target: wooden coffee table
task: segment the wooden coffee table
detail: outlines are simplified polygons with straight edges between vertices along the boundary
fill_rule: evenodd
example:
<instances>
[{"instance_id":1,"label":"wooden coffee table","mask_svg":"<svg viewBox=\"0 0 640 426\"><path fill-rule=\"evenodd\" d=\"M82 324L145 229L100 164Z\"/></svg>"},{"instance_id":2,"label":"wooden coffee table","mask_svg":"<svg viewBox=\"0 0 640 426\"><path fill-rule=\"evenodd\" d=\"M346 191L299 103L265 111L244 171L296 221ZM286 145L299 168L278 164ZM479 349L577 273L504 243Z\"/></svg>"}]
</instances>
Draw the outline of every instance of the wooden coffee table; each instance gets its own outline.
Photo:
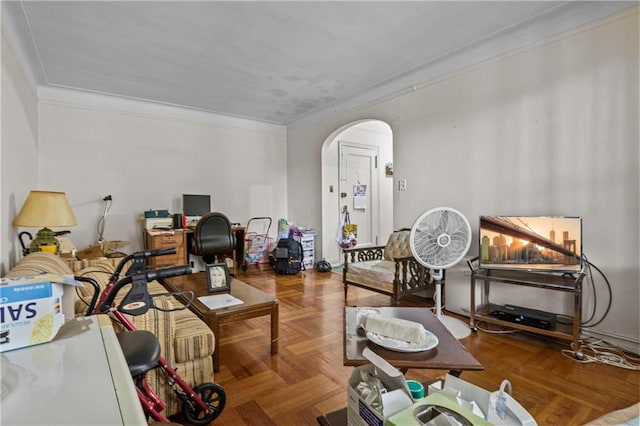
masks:
<instances>
[{"instance_id":1,"label":"wooden coffee table","mask_svg":"<svg viewBox=\"0 0 640 426\"><path fill-rule=\"evenodd\" d=\"M279 329L278 324L278 300L255 288L233 277L230 284L230 294L245 303L217 309L210 309L197 298L201 296L207 296L213 294L208 292L205 272L191 274L165 279L162 283L169 292L182 291L194 291L195 297L189 309L208 325L215 335L215 350L213 356L214 372L218 372L220 364L220 335L219 328L221 324L253 318L267 315L271 315L271 355L276 354L278 350ZM184 295L176 296L184 303L188 302L188 297Z\"/></svg>"},{"instance_id":2,"label":"wooden coffee table","mask_svg":"<svg viewBox=\"0 0 640 426\"><path fill-rule=\"evenodd\" d=\"M351 366L357 366L370 363L362 354L364 348L368 347L388 362L403 372L411 368L449 370L449 374L459 376L463 370L483 370L482 366L467 350L444 326L428 308L407 307L383 307L369 308L378 310L382 316L394 317L421 323L428 330L435 334L439 342L435 348L422 352L409 353L393 351L377 345L369 341L362 330L357 326L357 309L364 309L353 307L345 307L344 324L344 365ZM320 426L340 426L347 425L347 407L318 417L317 421Z\"/></svg>"},{"instance_id":3,"label":"wooden coffee table","mask_svg":"<svg viewBox=\"0 0 640 426\"><path fill-rule=\"evenodd\" d=\"M402 371L412 368L449 370L452 375L459 376L463 370L483 370L482 366L473 356L444 326L429 309L418 307L387 307L369 308L378 310L382 316L394 317L421 323L426 329L435 334L439 342L435 348L426 351L409 353L390 350L369 341L366 337L363 330L357 326L357 309L364 308L346 307L344 318L345 329L344 336L344 365L353 366L368 364L369 362L362 354L364 348L368 347L377 354L394 366Z\"/></svg>"}]
</instances>

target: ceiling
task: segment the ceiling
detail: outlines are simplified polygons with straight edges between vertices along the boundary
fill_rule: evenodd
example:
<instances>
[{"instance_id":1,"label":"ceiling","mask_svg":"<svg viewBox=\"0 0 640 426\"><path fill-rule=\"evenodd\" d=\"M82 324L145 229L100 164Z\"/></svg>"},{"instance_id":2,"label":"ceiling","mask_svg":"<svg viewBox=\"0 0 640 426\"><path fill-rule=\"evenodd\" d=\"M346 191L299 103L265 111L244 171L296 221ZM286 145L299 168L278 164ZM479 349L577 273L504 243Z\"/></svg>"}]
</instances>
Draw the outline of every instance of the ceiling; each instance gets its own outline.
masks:
<instances>
[{"instance_id":1,"label":"ceiling","mask_svg":"<svg viewBox=\"0 0 640 426\"><path fill-rule=\"evenodd\" d=\"M71 89L188 108L195 110L285 125L348 103L369 101L423 82L440 74L563 31L632 6L638 2L508 1L319 2L169 1L116 2L110 1L3 1L3 24L24 60L29 74L37 86Z\"/></svg>"}]
</instances>

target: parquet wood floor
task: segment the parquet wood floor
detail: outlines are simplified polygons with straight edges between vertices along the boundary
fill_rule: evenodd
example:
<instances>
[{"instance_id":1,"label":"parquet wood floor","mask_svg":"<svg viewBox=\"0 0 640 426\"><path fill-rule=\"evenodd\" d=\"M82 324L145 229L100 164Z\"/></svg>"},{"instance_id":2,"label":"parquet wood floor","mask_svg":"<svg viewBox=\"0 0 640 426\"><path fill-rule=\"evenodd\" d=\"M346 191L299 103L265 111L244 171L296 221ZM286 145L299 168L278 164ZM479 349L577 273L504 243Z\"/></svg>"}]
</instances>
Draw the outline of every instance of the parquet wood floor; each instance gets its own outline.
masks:
<instances>
[{"instance_id":1,"label":"parquet wood floor","mask_svg":"<svg viewBox=\"0 0 640 426\"><path fill-rule=\"evenodd\" d=\"M293 276L276 275L266 266L250 265L247 272L239 272L238 278L279 299L280 307L280 331L279 354L271 356L269 352L269 316L222 325L221 333L221 368L214 381L225 387L228 405L214 424L233 425L315 425L317 416L346 407L346 382L353 368L343 366L342 334L344 299L340 274L309 271ZM640 373L611 366L579 363L562 355L560 350L569 346L524 333L500 335L480 331L461 341L485 368L484 372L463 372L461 378L487 389L498 389L503 379L509 379L513 386L513 395L534 417L540 425L580 425L613 410L623 408L640 400ZM347 303L351 306L389 306L392 299L369 291L350 287ZM406 377L422 381L443 376L445 372L434 370L409 370ZM425 300L401 302L406 306L425 305Z\"/></svg>"}]
</instances>

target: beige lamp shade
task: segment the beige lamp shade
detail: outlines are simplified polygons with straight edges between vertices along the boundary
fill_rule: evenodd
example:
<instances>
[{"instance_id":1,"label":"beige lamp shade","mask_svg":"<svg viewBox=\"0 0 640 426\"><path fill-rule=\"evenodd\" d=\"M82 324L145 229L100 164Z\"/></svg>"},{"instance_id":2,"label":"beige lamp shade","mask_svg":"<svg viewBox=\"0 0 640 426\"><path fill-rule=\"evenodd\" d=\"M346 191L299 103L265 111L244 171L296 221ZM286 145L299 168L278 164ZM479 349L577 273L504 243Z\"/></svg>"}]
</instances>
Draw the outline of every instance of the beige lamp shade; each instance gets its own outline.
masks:
<instances>
[{"instance_id":1,"label":"beige lamp shade","mask_svg":"<svg viewBox=\"0 0 640 426\"><path fill-rule=\"evenodd\" d=\"M24 204L13 222L13 226L30 227L67 227L77 225L77 221L66 196L65 192L41 191L31 191L28 196Z\"/></svg>"}]
</instances>

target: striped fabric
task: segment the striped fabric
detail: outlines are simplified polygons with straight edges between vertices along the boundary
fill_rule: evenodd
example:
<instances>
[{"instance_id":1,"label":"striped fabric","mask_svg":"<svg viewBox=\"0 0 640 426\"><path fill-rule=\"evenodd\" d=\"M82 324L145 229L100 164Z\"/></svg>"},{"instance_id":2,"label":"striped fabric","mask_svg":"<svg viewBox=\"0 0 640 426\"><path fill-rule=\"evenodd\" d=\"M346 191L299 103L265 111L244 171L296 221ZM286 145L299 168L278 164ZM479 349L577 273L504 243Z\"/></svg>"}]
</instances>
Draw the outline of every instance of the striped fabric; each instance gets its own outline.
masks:
<instances>
[{"instance_id":1,"label":"striped fabric","mask_svg":"<svg viewBox=\"0 0 640 426\"><path fill-rule=\"evenodd\" d=\"M110 264L114 269L118 265L122 258L118 257L112 258L102 257L97 258L87 259L80 260L70 259L65 259L65 261L71 270L75 273L88 267L98 264L104 265L105 264Z\"/></svg>"},{"instance_id":2,"label":"striped fabric","mask_svg":"<svg viewBox=\"0 0 640 426\"><path fill-rule=\"evenodd\" d=\"M114 268L112 264L108 262L99 262L92 265L81 270L76 271L74 275L94 279L98 284L102 293L107 284L110 276L113 272ZM76 291L75 310L76 316L81 316L86 314L86 310L94 293L93 287L83 282L83 287L78 287Z\"/></svg>"},{"instance_id":3,"label":"striped fabric","mask_svg":"<svg viewBox=\"0 0 640 426\"><path fill-rule=\"evenodd\" d=\"M215 338L212 332L207 325L189 311L177 311L175 315L176 328L174 349L175 353L176 361L181 363L207 356L211 356L214 351Z\"/></svg>"},{"instance_id":4,"label":"striped fabric","mask_svg":"<svg viewBox=\"0 0 640 426\"><path fill-rule=\"evenodd\" d=\"M46 252L35 252L29 254L21 259L6 275L8 277L16 277L33 275L43 273L50 273L62 275L70 274L74 273L63 260L58 256L54 254Z\"/></svg>"}]
</instances>

